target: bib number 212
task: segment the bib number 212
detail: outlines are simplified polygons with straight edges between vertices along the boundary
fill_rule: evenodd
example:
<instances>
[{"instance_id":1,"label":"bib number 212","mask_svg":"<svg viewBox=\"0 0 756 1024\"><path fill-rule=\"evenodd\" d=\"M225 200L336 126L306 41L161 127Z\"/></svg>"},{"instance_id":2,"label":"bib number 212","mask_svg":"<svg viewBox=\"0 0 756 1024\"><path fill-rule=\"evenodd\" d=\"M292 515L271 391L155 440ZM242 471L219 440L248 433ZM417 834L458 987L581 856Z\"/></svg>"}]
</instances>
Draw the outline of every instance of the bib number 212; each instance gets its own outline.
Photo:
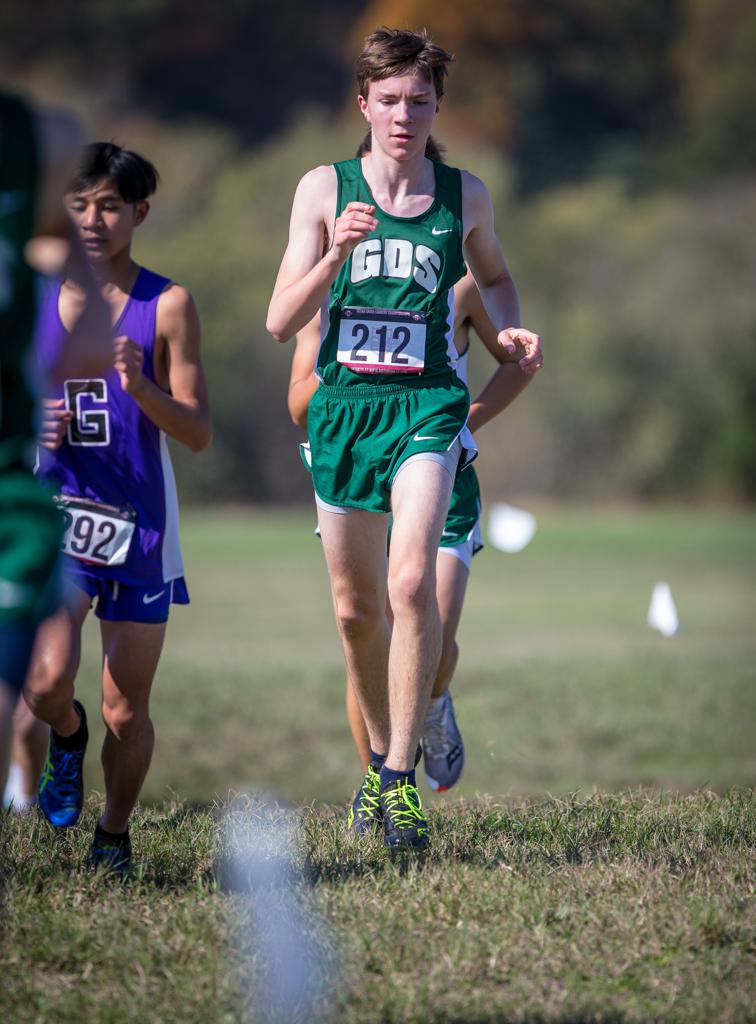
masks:
<instances>
[{"instance_id":1,"label":"bib number 212","mask_svg":"<svg viewBox=\"0 0 756 1024\"><path fill-rule=\"evenodd\" d=\"M366 373L405 373L420 372L424 369L426 330L425 315L421 312L380 309L361 309L347 306L342 312L339 326L338 361L355 372Z\"/></svg>"}]
</instances>

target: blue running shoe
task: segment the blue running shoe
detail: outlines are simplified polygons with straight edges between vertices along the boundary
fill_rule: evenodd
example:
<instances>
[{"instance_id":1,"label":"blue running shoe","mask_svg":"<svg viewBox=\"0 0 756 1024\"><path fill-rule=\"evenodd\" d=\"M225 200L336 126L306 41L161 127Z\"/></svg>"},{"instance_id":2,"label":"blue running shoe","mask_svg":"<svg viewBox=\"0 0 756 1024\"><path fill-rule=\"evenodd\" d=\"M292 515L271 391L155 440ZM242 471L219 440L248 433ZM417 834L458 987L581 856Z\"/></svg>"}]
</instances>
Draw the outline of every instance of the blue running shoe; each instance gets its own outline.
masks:
<instances>
[{"instance_id":1,"label":"blue running shoe","mask_svg":"<svg viewBox=\"0 0 756 1024\"><path fill-rule=\"evenodd\" d=\"M48 755L39 784L39 805L47 821L56 828L65 828L73 826L79 819L83 806L83 763L88 736L86 725L86 716L83 706L75 700L74 705L81 718L81 722L84 729L84 742L81 748L72 750L63 749L56 740L56 733L51 729Z\"/></svg>"},{"instance_id":2,"label":"blue running shoe","mask_svg":"<svg viewBox=\"0 0 756 1024\"><path fill-rule=\"evenodd\" d=\"M98 825L96 829L87 862L90 868L104 872L125 880L130 874L132 850L128 831L121 836L116 836L106 833Z\"/></svg>"},{"instance_id":3,"label":"blue running shoe","mask_svg":"<svg viewBox=\"0 0 756 1024\"><path fill-rule=\"evenodd\" d=\"M464 765L464 747L461 734L456 722L451 694L448 689L441 696L442 702L438 710L429 711L426 716L422 740L424 763L424 772L427 784L434 792L443 792L454 786L461 776Z\"/></svg>"}]
</instances>

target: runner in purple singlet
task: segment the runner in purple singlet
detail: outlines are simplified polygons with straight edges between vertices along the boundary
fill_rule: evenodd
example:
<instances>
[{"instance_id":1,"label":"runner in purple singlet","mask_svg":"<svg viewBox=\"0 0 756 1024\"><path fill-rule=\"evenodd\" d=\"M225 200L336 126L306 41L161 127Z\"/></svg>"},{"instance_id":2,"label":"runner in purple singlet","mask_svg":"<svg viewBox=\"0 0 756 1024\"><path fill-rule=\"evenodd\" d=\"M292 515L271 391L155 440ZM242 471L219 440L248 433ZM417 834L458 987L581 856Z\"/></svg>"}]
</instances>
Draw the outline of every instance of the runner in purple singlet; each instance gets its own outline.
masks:
<instances>
[{"instance_id":1,"label":"runner in purple singlet","mask_svg":"<svg viewBox=\"0 0 756 1024\"><path fill-rule=\"evenodd\" d=\"M178 506L166 435L197 451L209 444L211 429L206 386L201 362L199 319L190 293L167 278L137 265L130 255L134 230L146 218L158 178L154 166L137 154L106 142L88 146L67 197L67 207L111 311L113 327L114 368L100 378L68 378L45 405L38 474L55 488L65 527L63 546L66 575L70 585L67 606L42 626L24 696L37 717L51 726L50 748L39 787L39 805L51 824L61 829L77 823L83 804L82 768L87 737L86 714L74 695L82 625L93 603L100 622L103 654L102 711L107 731L102 751L106 803L95 833L89 862L124 874L132 856L127 825L149 766L155 737L149 714L150 689L163 645L170 604L188 602L178 531ZM67 279L55 284L43 303L37 344L42 367L64 347L81 298L77 286Z\"/></svg>"}]
</instances>

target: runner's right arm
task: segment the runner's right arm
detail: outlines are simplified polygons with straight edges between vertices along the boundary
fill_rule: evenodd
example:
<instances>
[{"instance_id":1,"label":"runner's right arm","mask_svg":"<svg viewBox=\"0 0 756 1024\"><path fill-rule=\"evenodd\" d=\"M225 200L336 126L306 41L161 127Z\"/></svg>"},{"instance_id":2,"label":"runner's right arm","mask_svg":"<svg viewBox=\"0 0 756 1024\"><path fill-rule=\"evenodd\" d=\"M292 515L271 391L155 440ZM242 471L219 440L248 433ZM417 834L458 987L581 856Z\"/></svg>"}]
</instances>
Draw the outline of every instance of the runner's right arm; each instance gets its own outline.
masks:
<instances>
[{"instance_id":1,"label":"runner's right arm","mask_svg":"<svg viewBox=\"0 0 756 1024\"><path fill-rule=\"evenodd\" d=\"M331 166L321 166L309 172L301 179L293 201L288 245L283 257L269 307L266 328L278 342L287 341L305 326L320 309L341 266L359 242L377 226L373 207L363 203L350 202L339 217L335 218L337 189L335 169ZM327 244L333 224L332 244Z\"/></svg>"},{"instance_id":2,"label":"runner's right arm","mask_svg":"<svg viewBox=\"0 0 756 1024\"><path fill-rule=\"evenodd\" d=\"M310 400L320 383L314 371L320 345L320 317L318 313L296 336L296 347L292 360L287 403L293 423L307 430L307 412Z\"/></svg>"}]
</instances>

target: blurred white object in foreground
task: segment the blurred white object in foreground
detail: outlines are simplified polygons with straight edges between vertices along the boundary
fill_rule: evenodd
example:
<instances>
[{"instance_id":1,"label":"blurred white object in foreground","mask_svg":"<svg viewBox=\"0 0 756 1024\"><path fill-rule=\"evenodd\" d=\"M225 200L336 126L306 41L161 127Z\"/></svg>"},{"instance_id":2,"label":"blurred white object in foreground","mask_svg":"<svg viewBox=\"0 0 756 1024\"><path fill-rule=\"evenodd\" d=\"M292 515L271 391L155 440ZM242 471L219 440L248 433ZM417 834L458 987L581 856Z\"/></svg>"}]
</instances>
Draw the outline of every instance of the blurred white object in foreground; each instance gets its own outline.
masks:
<instances>
[{"instance_id":1,"label":"blurred white object in foreground","mask_svg":"<svg viewBox=\"0 0 756 1024\"><path fill-rule=\"evenodd\" d=\"M21 766L12 762L9 767L6 786L3 796L3 808L10 808L17 813L26 813L36 804L36 795L30 799L25 793L23 788L24 776Z\"/></svg>"},{"instance_id":2,"label":"blurred white object in foreground","mask_svg":"<svg viewBox=\"0 0 756 1024\"><path fill-rule=\"evenodd\" d=\"M678 615L669 584L665 582L659 582L654 585L647 616L647 622L650 627L660 632L664 637L671 637L679 631L679 622Z\"/></svg>"},{"instance_id":3,"label":"blurred white object in foreground","mask_svg":"<svg viewBox=\"0 0 756 1024\"><path fill-rule=\"evenodd\" d=\"M254 807L254 797L246 809L242 798L231 805L226 820L226 840L228 851L227 879L232 890L249 897L249 942L263 951L267 969L262 972L262 988L253 985L254 995L264 1008L264 1018L274 1024L289 1024L313 1019L316 1000L328 988L331 972L323 954L324 922L311 909L308 913L297 887L292 852L296 844L295 824L290 816L284 818L273 804L264 802Z\"/></svg>"},{"instance_id":4,"label":"blurred white object in foreground","mask_svg":"<svg viewBox=\"0 0 756 1024\"><path fill-rule=\"evenodd\" d=\"M535 517L527 511L502 503L492 505L489 516L487 533L489 542L493 547L508 553L516 553L524 549L534 536L537 528L537 523Z\"/></svg>"}]
</instances>

